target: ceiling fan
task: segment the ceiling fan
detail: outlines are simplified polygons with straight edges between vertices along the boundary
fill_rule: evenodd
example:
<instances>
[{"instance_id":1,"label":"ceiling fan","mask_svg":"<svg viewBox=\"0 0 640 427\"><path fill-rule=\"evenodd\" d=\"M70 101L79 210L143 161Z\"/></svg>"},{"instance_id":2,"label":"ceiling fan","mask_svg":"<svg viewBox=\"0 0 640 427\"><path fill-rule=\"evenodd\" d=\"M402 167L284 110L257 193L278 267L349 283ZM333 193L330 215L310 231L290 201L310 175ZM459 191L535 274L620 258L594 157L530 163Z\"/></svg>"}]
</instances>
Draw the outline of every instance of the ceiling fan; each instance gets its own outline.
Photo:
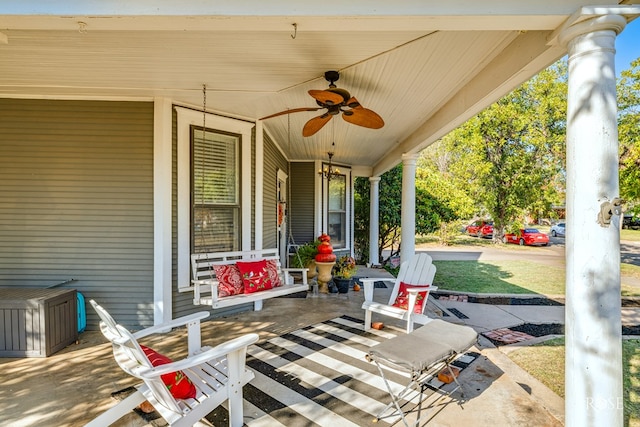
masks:
<instances>
[{"instance_id":1,"label":"ceiling fan","mask_svg":"<svg viewBox=\"0 0 640 427\"><path fill-rule=\"evenodd\" d=\"M363 107L347 90L336 87L335 83L339 78L339 71L327 71L324 75L326 80L330 83L328 89L324 90L309 90L308 92L316 101L319 107L305 107L292 109L283 111L261 118L263 120L278 116L297 112L310 111L315 111L323 109L328 109L324 113L311 119L304 125L302 133L304 137L312 136L322 128L332 117L341 113L344 120L349 123L372 129L378 129L384 127L384 121L378 114L371 110Z\"/></svg>"}]
</instances>

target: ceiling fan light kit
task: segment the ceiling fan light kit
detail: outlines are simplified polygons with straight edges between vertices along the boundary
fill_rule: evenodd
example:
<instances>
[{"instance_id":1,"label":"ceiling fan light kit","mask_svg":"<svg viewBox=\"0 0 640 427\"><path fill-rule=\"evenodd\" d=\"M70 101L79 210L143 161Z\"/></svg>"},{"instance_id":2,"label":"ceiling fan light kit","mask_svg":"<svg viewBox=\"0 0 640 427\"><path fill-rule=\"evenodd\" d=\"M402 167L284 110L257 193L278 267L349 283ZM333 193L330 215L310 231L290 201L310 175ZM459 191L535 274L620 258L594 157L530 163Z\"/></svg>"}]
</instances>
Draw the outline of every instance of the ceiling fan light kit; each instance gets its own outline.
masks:
<instances>
[{"instance_id":1,"label":"ceiling fan light kit","mask_svg":"<svg viewBox=\"0 0 640 427\"><path fill-rule=\"evenodd\" d=\"M325 90L309 90L308 92L316 101L318 107L300 108L291 109L283 111L261 118L263 120L282 115L287 114L305 111L317 111L323 109L328 109L324 113L311 119L304 125L302 133L305 138L313 135L319 131L332 117L341 113L343 118L346 122L367 128L374 129L378 129L384 127L384 121L378 114L371 110L363 107L347 90L336 87L335 83L339 78L339 71L327 71L324 75L329 84L329 88Z\"/></svg>"}]
</instances>

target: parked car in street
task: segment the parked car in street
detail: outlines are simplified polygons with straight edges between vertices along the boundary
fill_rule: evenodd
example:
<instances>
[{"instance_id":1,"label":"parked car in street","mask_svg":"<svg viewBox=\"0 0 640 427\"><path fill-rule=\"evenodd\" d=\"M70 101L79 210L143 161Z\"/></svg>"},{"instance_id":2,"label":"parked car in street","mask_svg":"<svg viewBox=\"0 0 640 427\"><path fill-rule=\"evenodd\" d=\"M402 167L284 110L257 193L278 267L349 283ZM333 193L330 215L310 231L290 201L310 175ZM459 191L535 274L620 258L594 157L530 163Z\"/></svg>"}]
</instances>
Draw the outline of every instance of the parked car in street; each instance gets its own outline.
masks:
<instances>
[{"instance_id":1,"label":"parked car in street","mask_svg":"<svg viewBox=\"0 0 640 427\"><path fill-rule=\"evenodd\" d=\"M533 228L524 228L526 229L521 229L516 233L506 233L503 239L504 243L509 243L522 245L537 246L547 246L549 243L549 236L546 234L541 232L537 229Z\"/></svg>"},{"instance_id":2,"label":"parked car in street","mask_svg":"<svg viewBox=\"0 0 640 427\"><path fill-rule=\"evenodd\" d=\"M640 218L636 217L632 215L624 215L623 219L622 228L625 229L631 229L636 230L640 229Z\"/></svg>"},{"instance_id":3,"label":"parked car in street","mask_svg":"<svg viewBox=\"0 0 640 427\"><path fill-rule=\"evenodd\" d=\"M476 220L465 228L466 233L471 236L486 238L493 238L493 222L484 220Z\"/></svg>"},{"instance_id":4,"label":"parked car in street","mask_svg":"<svg viewBox=\"0 0 640 427\"><path fill-rule=\"evenodd\" d=\"M564 237L565 235L565 223L558 223L554 225L550 228L550 233L552 237L558 237L556 236Z\"/></svg>"}]
</instances>

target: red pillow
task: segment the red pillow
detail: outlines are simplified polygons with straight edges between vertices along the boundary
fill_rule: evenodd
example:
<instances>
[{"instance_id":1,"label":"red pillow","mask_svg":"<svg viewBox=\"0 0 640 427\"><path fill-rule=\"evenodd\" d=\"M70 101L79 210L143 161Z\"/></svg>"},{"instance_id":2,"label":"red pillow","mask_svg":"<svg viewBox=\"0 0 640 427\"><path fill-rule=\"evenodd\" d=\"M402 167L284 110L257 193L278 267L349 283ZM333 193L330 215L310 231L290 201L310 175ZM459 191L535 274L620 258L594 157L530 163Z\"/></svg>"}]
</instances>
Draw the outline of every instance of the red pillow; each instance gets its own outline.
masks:
<instances>
[{"instance_id":1,"label":"red pillow","mask_svg":"<svg viewBox=\"0 0 640 427\"><path fill-rule=\"evenodd\" d=\"M196 394L196 389L192 382L186 377L182 371L173 372L161 375L161 379L167 387L174 398L181 399L195 398ZM143 351L149 360L151 364L155 367L170 363L173 361L169 358L159 353L152 349L145 346L141 345Z\"/></svg>"},{"instance_id":2,"label":"red pillow","mask_svg":"<svg viewBox=\"0 0 640 427\"><path fill-rule=\"evenodd\" d=\"M399 291L395 301L392 305L393 306L408 310L409 296L408 288L413 288L418 286L423 287L427 287L430 285L408 285L403 282L401 282L399 287ZM428 290L423 292L418 292L414 309L414 313L422 314L423 310L423 306Z\"/></svg>"},{"instance_id":3,"label":"red pillow","mask_svg":"<svg viewBox=\"0 0 640 427\"><path fill-rule=\"evenodd\" d=\"M222 297L240 294L244 293L244 283L239 269L234 265L214 265L213 267L217 279L219 283L218 286L218 296Z\"/></svg>"},{"instance_id":4,"label":"red pillow","mask_svg":"<svg viewBox=\"0 0 640 427\"><path fill-rule=\"evenodd\" d=\"M244 284L244 293L246 294L271 289L272 285L267 270L267 260L260 260L262 261L248 262L244 262L238 261L236 264L242 276Z\"/></svg>"},{"instance_id":5,"label":"red pillow","mask_svg":"<svg viewBox=\"0 0 640 427\"><path fill-rule=\"evenodd\" d=\"M279 275L276 261L272 260L268 260L266 264L266 269L269 279L271 282L272 288L282 286L282 283Z\"/></svg>"}]
</instances>

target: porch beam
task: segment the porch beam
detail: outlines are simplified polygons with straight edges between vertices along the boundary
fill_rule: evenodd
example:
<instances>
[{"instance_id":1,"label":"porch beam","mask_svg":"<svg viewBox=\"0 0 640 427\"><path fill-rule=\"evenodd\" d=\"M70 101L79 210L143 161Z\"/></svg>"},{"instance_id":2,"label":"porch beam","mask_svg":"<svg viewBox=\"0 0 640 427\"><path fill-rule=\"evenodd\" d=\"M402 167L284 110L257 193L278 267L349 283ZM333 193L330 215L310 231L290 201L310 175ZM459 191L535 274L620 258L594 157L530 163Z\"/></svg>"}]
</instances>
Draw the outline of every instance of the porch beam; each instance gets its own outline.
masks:
<instances>
[{"instance_id":1,"label":"porch beam","mask_svg":"<svg viewBox=\"0 0 640 427\"><path fill-rule=\"evenodd\" d=\"M380 175L396 166L399 158L406 153L418 153L477 114L489 105L508 93L527 80L527 76L533 75L551 64L566 53L566 49L558 45L549 46L545 43L552 33L548 31L520 32L504 50L491 61L470 81L463 86L432 116L428 118L373 167L373 175ZM521 55L524 50L529 55Z\"/></svg>"},{"instance_id":2,"label":"porch beam","mask_svg":"<svg viewBox=\"0 0 640 427\"><path fill-rule=\"evenodd\" d=\"M360 31L368 29L377 31L470 30L554 30L579 6L599 5L602 1L594 0L575 1L539 0L535 2L505 2L501 0L490 0L482 2L463 0L453 3L434 0L391 2L384 0L353 0L349 2L338 0L325 0L321 9L315 3L280 0L271 1L267 8L261 0L203 2L199 0L185 0L181 2L159 2L155 0L138 0L134 2L105 2L101 0L71 0L63 2L43 2L39 0L24 0L3 6L4 18L0 17L0 27L10 29L66 30L78 27L78 21L87 24L87 30L115 30L130 29L133 22L137 31L158 30L158 23L165 30L237 31L244 30L290 31L294 22L298 24L298 31Z\"/></svg>"}]
</instances>

